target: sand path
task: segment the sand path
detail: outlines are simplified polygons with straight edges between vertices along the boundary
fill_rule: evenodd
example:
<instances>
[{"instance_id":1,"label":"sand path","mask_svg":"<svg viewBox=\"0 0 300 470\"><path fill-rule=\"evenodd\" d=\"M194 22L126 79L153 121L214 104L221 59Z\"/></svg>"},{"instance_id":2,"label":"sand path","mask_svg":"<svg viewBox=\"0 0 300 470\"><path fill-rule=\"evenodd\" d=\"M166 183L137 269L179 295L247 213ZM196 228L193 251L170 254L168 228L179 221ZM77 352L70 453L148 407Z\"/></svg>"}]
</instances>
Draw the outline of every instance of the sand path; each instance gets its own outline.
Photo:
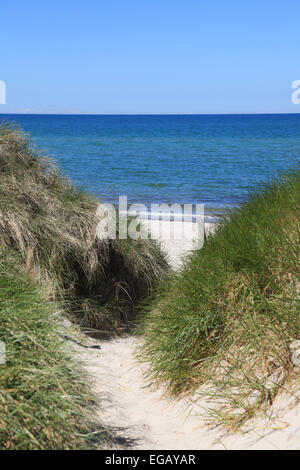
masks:
<instances>
[{"instance_id":1,"label":"sand path","mask_svg":"<svg viewBox=\"0 0 300 470\"><path fill-rule=\"evenodd\" d=\"M131 336L107 341L88 340L92 344L100 344L100 350L86 348L80 351L80 359L84 361L85 367L94 380L93 388L99 396L100 408L98 412L100 422L112 427L119 438L119 443L115 444L113 448L164 450L231 449L300 449L300 393L296 394L294 398L281 396L275 403L271 411L272 419L256 419L249 423L250 431L245 434L239 433L228 435L220 428L210 429L205 422L198 403L193 405L187 400L171 400L163 396L163 389L153 391L148 388L144 375L144 367L136 360L135 353L136 348L141 340Z\"/></svg>"},{"instance_id":2,"label":"sand path","mask_svg":"<svg viewBox=\"0 0 300 470\"><path fill-rule=\"evenodd\" d=\"M163 396L163 389L153 390L148 389L144 374L145 366L140 364L135 357L136 348L142 339L130 336L107 341L87 340L90 345L98 344L102 349L84 348L79 348L80 358L84 363L87 370L94 379L93 389L99 394L100 407L99 412L99 418L101 422L116 429L116 434L120 436L120 444L115 444L114 449L124 446L129 449L183 449L300 449L300 400L294 397L280 397L273 406L272 413L273 420L257 419L250 424L252 431L244 434L225 435L221 428L209 429L202 416L199 402L193 406L187 400L171 400ZM171 241L165 242L165 247L171 256L173 265L180 264L181 257L194 246L190 239L185 243L177 244Z\"/></svg>"}]
</instances>

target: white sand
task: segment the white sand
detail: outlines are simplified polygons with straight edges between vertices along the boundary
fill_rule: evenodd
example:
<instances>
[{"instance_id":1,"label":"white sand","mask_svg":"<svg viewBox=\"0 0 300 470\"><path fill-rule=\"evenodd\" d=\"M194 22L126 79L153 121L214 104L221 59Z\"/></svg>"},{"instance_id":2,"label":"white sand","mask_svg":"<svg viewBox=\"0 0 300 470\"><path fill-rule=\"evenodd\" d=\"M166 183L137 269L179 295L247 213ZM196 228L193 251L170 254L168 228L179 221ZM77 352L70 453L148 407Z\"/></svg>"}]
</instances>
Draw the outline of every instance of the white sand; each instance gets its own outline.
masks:
<instances>
[{"instance_id":1,"label":"white sand","mask_svg":"<svg viewBox=\"0 0 300 470\"><path fill-rule=\"evenodd\" d=\"M153 220L140 220L144 226L150 233L152 238L159 240L162 246L168 254L170 264L175 269L179 269L183 260L192 250L203 247L204 236L207 236L215 230L216 224L206 222L204 227L200 223L199 225L194 222L190 222Z\"/></svg>"},{"instance_id":2,"label":"white sand","mask_svg":"<svg viewBox=\"0 0 300 470\"><path fill-rule=\"evenodd\" d=\"M205 401L192 406L190 402L183 400L169 400L163 396L163 389L153 391L146 387L147 383L143 375L144 367L136 361L134 352L140 340L133 337L123 337L109 341L87 340L91 344L101 344L101 350L80 348L80 356L94 380L94 389L99 395L99 400L102 408L99 412L100 421L116 428L119 436L123 438L126 448L141 449L241 449L300 449L300 392L295 394L294 398L281 396L275 402L269 413L273 420L256 419L249 423L252 430L246 434L225 435L221 428L209 429L201 413L200 405L205 406ZM184 255L196 246L196 242L191 235L190 239L180 241L176 240L165 240L163 244L169 253L173 266L178 267ZM153 233L161 228L162 222L156 222L151 229ZM192 236L195 229L192 225L187 230ZM213 230L213 226L206 229Z\"/></svg>"},{"instance_id":3,"label":"white sand","mask_svg":"<svg viewBox=\"0 0 300 470\"><path fill-rule=\"evenodd\" d=\"M101 350L85 349L79 354L85 363L87 370L94 379L94 389L98 393L101 407L99 411L99 421L115 428L117 433L123 440L126 448L159 450L232 449L300 449L300 393L298 393L299 399L288 397L281 396L275 402L270 413L272 419L256 419L248 424L252 430L246 434L238 433L227 436L221 428L209 429L201 413L199 403L193 406L186 400L170 400L163 397L163 389L152 391L146 387L146 382L143 375L143 368L135 358L135 350L138 344L139 340L133 337L125 337L104 342L98 342L101 346ZM92 339L91 343L98 343ZM200 403L205 407L205 402ZM116 444L115 448L121 447Z\"/></svg>"}]
</instances>

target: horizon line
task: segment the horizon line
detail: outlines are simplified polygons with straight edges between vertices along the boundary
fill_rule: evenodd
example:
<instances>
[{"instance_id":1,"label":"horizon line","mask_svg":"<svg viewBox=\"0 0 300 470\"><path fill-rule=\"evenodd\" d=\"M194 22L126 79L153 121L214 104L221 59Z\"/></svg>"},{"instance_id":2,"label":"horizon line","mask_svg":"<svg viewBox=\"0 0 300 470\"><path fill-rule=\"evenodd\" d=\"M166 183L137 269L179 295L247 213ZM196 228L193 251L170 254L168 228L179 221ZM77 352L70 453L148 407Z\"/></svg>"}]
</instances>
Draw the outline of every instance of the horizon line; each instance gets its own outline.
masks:
<instances>
[{"instance_id":1,"label":"horizon line","mask_svg":"<svg viewBox=\"0 0 300 470\"><path fill-rule=\"evenodd\" d=\"M240 115L238 116L247 115L295 115L300 114L300 111L294 112L252 112L220 113L73 113L67 112L63 113L47 112L0 112L0 115L23 115L21 116L30 115L28 116L37 115L44 116L48 115L57 116L173 116L171 115L178 116L223 116Z\"/></svg>"}]
</instances>

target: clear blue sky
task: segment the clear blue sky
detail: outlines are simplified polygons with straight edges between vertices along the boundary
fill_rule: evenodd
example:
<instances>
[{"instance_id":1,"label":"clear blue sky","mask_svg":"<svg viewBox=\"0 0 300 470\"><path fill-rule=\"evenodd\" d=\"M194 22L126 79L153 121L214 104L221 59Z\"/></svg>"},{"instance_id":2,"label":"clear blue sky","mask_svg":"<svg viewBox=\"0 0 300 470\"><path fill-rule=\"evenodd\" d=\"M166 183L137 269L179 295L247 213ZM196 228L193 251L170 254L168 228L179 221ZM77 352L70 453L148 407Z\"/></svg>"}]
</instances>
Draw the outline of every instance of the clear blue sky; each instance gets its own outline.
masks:
<instances>
[{"instance_id":1,"label":"clear blue sky","mask_svg":"<svg viewBox=\"0 0 300 470\"><path fill-rule=\"evenodd\" d=\"M299 46L300 42L300 4L299 0L112 0L44 0L34 1L15 0L0 3L1 24L0 29L0 80L5 80L7 87L7 105L0 105L0 113L12 112L69 113L235 113L300 112L300 107L291 103L291 82L300 78Z\"/></svg>"}]
</instances>

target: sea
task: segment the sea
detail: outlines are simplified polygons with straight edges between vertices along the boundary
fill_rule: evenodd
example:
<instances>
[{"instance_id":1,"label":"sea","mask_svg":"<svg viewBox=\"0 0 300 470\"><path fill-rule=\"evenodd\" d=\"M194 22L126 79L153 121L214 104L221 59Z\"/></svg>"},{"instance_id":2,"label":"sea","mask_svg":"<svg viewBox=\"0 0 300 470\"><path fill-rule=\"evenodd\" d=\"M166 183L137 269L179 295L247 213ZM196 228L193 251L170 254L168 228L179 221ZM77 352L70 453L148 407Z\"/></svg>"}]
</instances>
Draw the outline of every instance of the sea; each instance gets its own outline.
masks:
<instances>
[{"instance_id":1,"label":"sea","mask_svg":"<svg viewBox=\"0 0 300 470\"><path fill-rule=\"evenodd\" d=\"M206 214L217 215L246 200L250 193L263 187L266 183L299 164L300 158L300 114L220 115L76 115L0 114L0 121L13 122L31 135L34 145L47 155L51 157L76 185L94 194L103 202L118 204L119 196L126 196L129 204L140 203L148 207L152 204L204 204Z\"/></svg>"}]
</instances>

